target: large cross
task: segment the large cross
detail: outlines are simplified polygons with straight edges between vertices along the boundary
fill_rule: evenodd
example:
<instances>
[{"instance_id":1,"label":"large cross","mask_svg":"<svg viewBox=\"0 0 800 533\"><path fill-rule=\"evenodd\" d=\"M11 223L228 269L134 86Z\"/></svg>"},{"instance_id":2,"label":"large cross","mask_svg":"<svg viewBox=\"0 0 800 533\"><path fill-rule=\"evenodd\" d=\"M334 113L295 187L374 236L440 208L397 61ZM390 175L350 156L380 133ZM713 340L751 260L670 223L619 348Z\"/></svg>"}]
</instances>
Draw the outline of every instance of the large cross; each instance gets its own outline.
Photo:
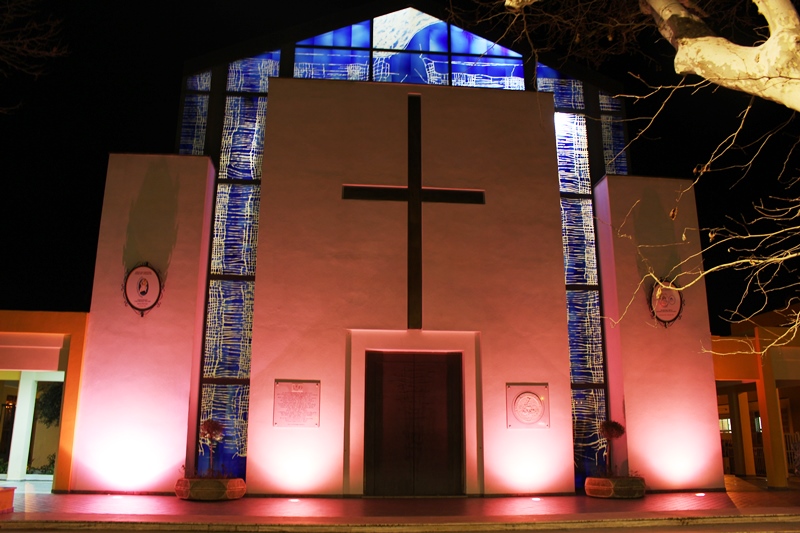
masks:
<instances>
[{"instance_id":1,"label":"large cross","mask_svg":"<svg viewBox=\"0 0 800 533\"><path fill-rule=\"evenodd\" d=\"M408 186L343 185L343 199L394 201L404 201L408 203L408 238L407 242L408 270L408 329L422 329L422 202L474 204L485 204L485 194L483 190L433 188L422 186L421 106L421 94L410 93L408 97Z\"/></svg>"}]
</instances>

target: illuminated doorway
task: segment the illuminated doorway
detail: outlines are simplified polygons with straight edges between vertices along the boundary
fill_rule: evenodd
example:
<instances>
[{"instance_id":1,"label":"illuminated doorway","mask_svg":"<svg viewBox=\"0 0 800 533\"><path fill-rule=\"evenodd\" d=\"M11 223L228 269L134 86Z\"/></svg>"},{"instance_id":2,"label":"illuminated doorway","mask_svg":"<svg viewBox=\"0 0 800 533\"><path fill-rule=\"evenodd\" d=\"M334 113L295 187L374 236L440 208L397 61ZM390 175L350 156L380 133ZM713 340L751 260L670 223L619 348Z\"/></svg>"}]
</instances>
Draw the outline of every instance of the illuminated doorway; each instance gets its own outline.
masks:
<instances>
[{"instance_id":1,"label":"illuminated doorway","mask_svg":"<svg viewBox=\"0 0 800 533\"><path fill-rule=\"evenodd\" d=\"M52 480L54 472L59 440L59 428L62 405L64 371L0 371L3 408L0 424L0 477L10 481L33 480Z\"/></svg>"}]
</instances>

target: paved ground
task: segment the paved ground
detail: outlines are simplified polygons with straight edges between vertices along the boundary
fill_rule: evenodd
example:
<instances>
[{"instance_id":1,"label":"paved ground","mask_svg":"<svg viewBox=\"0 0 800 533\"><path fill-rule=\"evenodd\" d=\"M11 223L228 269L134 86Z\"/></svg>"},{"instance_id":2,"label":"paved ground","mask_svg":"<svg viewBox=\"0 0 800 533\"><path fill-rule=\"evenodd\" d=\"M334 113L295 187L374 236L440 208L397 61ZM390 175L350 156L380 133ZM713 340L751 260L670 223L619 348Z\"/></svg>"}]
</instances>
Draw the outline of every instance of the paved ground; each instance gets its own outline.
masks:
<instances>
[{"instance_id":1,"label":"paved ground","mask_svg":"<svg viewBox=\"0 0 800 533\"><path fill-rule=\"evenodd\" d=\"M563 531L606 532L635 527L640 531L674 532L737 531L800 531L800 483L791 490L765 490L763 480L728 477L726 481L728 492L651 494L640 500L604 500L578 496L511 497L415 499L305 498L252 497L230 502L188 502L169 496L122 496L118 495L50 494L47 483L19 483L12 513L0 516L0 530L15 531L95 530L110 533L125 531L205 531L368 532L387 531L408 533L413 532Z\"/></svg>"}]
</instances>

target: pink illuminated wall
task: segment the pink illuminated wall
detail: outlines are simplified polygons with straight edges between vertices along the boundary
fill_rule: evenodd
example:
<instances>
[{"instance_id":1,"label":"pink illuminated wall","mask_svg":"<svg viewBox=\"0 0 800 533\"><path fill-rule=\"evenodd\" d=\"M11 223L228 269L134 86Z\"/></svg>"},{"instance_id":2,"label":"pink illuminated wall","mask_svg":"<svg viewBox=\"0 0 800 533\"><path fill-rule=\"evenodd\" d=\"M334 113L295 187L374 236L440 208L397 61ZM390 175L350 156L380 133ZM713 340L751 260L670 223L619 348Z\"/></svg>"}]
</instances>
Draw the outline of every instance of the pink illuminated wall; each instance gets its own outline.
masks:
<instances>
[{"instance_id":1,"label":"pink illuminated wall","mask_svg":"<svg viewBox=\"0 0 800 533\"><path fill-rule=\"evenodd\" d=\"M200 347L210 221L211 191L214 169L206 157L111 155L108 170L78 408L71 490L171 492L186 459L188 420L197 407L190 400L190 386L197 378L196 362ZM121 288L127 270L145 260L160 272L165 285L161 304L142 317L126 305Z\"/></svg>"},{"instance_id":2,"label":"pink illuminated wall","mask_svg":"<svg viewBox=\"0 0 800 533\"><path fill-rule=\"evenodd\" d=\"M687 180L625 176L608 176L596 186L595 191L604 313L609 317L605 326L612 417L626 425L628 467L645 477L648 487L655 490L724 488L713 363L711 355L702 351L711 347L704 285L702 281L684 291L685 305L681 318L666 329L652 318L648 304L648 287L636 289L649 270L661 277L671 277L700 266L700 247L694 196ZM688 188L677 207L677 216L673 221L670 216L680 192ZM621 319L616 326L611 321Z\"/></svg>"},{"instance_id":3,"label":"pink illuminated wall","mask_svg":"<svg viewBox=\"0 0 800 533\"><path fill-rule=\"evenodd\" d=\"M464 360L467 493L572 492L574 488L565 291L552 96L525 92L284 79L272 79L267 120L254 318L248 453L248 489L251 493L294 494L360 494L363 490L364 350L461 351ZM423 184L431 187L485 189L486 205L423 204L423 331L406 331L406 203L342 199L342 184L407 184L407 93L422 93ZM321 381L320 427L274 427L273 413L275 379L317 380ZM550 428L543 429L508 429L506 415L506 383L549 383Z\"/></svg>"}]
</instances>

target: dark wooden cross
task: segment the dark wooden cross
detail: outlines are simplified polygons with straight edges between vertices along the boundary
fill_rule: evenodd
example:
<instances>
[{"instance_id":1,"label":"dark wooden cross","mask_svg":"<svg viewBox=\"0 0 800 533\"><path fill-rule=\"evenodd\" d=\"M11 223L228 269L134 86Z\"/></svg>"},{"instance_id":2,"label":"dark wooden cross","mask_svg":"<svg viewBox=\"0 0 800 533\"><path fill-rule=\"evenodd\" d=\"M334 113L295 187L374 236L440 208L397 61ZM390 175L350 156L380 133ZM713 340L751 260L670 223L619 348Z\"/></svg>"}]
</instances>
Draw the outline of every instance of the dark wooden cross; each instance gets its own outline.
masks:
<instances>
[{"instance_id":1,"label":"dark wooden cross","mask_svg":"<svg viewBox=\"0 0 800 533\"><path fill-rule=\"evenodd\" d=\"M421 94L411 93L408 97L408 186L343 185L343 199L391 201L404 201L408 203L408 311L408 329L422 329L422 202L474 204L485 204L485 191L479 190L435 188L422 186L421 106Z\"/></svg>"}]
</instances>

